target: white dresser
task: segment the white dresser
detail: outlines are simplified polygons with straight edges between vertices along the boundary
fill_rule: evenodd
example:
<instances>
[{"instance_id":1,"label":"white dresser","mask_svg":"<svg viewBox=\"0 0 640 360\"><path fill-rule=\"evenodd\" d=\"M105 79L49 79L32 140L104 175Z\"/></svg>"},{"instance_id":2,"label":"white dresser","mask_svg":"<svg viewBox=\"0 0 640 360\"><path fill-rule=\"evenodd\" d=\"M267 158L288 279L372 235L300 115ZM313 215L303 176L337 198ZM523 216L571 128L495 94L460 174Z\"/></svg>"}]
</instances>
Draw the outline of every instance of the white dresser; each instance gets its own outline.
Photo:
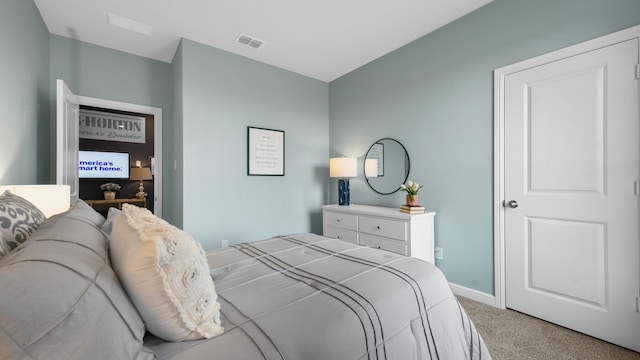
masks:
<instances>
[{"instance_id":1,"label":"white dresser","mask_svg":"<svg viewBox=\"0 0 640 360\"><path fill-rule=\"evenodd\" d=\"M398 208L358 205L341 206L337 205L324 205L323 210L323 235L332 238L336 238L358 244L377 248L417 258L434 263L434 220L435 212L427 212L423 214L408 214L401 212Z\"/></svg>"}]
</instances>

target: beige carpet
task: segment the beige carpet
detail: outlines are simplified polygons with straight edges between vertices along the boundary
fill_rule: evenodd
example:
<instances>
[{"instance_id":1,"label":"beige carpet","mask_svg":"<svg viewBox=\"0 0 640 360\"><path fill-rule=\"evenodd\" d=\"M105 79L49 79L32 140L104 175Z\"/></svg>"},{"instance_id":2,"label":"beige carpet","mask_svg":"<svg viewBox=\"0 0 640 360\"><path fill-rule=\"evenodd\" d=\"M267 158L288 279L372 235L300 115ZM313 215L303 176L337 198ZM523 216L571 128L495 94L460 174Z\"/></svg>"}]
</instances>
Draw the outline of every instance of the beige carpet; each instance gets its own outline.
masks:
<instances>
[{"instance_id":1,"label":"beige carpet","mask_svg":"<svg viewBox=\"0 0 640 360\"><path fill-rule=\"evenodd\" d=\"M502 310L462 297L457 297L469 315L485 342L494 360L537 360L541 359L558 360L606 360L610 359L621 360L640 360L640 353L635 352L547 322L512 310Z\"/></svg>"}]
</instances>

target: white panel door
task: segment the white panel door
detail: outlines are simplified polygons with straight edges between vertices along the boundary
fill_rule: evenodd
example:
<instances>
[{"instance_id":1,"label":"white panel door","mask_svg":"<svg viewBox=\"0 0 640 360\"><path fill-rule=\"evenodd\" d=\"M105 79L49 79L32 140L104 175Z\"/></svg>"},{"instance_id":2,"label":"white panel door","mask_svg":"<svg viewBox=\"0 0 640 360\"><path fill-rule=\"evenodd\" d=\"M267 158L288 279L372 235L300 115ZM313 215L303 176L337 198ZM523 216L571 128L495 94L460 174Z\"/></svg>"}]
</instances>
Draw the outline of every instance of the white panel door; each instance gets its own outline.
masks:
<instances>
[{"instance_id":1,"label":"white panel door","mask_svg":"<svg viewBox=\"0 0 640 360\"><path fill-rule=\"evenodd\" d=\"M72 204L78 199L79 195L78 155L79 139L79 99L72 93L63 80L58 79L56 83L57 95L57 114L56 175L56 183L60 185L70 185L70 200Z\"/></svg>"},{"instance_id":2,"label":"white panel door","mask_svg":"<svg viewBox=\"0 0 640 360\"><path fill-rule=\"evenodd\" d=\"M504 84L504 124L506 295L506 307L517 310L635 350L640 352L640 315L637 310L639 287L639 206L636 181L640 178L639 115L639 86L634 71L639 60L638 40L634 39L561 59L507 75Z\"/></svg>"}]
</instances>

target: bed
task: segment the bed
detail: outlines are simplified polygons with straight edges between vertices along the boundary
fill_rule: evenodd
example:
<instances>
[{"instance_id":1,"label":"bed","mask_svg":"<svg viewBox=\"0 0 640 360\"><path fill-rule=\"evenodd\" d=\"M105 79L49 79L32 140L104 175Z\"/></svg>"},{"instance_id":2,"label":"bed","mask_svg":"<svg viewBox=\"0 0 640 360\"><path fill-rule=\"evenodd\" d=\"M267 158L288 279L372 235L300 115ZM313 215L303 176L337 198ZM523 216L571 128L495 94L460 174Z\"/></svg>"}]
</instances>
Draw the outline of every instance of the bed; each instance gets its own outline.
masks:
<instances>
[{"instance_id":1,"label":"bed","mask_svg":"<svg viewBox=\"0 0 640 360\"><path fill-rule=\"evenodd\" d=\"M133 256L149 252L136 247L131 228L124 234L121 228L134 224L115 212L106 219L79 200L67 211L42 220L23 240L0 259L0 359L13 359L259 359L490 359L490 354L471 321L452 293L443 274L434 266L423 261L312 234L291 234L204 252L206 271L202 277L215 286L215 294L202 302L215 311L220 327L208 336L192 337L197 331L188 329L181 341L167 340L163 331L155 331L158 319L149 319L147 312L157 305L141 305L137 297L151 295L155 290L138 291L130 288L133 271L121 272L122 263L130 263ZM181 328L188 322L181 311L168 317ZM181 286L201 276L189 269L189 280L182 275ZM145 231L156 231L155 219L144 226ZM176 239L180 231L174 228L167 238ZM170 303L161 312L164 316L173 311ZM0 195L0 224L4 200ZM188 253L199 253L197 245ZM154 301L163 295L153 295L150 300Z\"/></svg>"}]
</instances>

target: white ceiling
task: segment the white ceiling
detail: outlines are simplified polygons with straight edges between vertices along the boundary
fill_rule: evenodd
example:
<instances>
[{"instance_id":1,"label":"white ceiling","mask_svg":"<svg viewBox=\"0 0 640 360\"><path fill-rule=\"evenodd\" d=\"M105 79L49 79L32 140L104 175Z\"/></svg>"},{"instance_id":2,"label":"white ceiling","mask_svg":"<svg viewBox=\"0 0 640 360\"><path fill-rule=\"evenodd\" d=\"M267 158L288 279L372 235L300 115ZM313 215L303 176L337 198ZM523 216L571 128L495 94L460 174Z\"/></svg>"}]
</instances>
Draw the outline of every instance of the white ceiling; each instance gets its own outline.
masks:
<instances>
[{"instance_id":1,"label":"white ceiling","mask_svg":"<svg viewBox=\"0 0 640 360\"><path fill-rule=\"evenodd\" d=\"M320 1L294 0L104 0L97 1L76 0L34 0L50 33L170 63L181 38L185 38L327 82L331 81L456 19L488 3L493 0L324 0ZM108 12L154 27L152 37L108 25ZM259 50L237 43L236 38L242 33L266 42Z\"/></svg>"}]
</instances>

